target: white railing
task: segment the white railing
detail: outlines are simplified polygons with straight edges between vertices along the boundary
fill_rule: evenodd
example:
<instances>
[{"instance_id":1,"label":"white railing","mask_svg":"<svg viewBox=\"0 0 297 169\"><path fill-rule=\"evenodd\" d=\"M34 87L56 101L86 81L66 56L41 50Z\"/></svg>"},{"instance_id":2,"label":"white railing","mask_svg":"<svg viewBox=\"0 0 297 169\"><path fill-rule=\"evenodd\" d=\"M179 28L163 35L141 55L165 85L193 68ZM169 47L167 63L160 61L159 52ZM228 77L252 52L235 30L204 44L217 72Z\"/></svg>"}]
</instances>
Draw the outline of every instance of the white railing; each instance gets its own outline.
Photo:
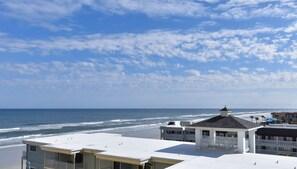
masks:
<instances>
[{"instance_id":1,"label":"white railing","mask_svg":"<svg viewBox=\"0 0 297 169\"><path fill-rule=\"evenodd\" d=\"M185 135L185 136L184 140L187 141L195 141L195 135L191 134L192 135L189 134Z\"/></svg>"},{"instance_id":2,"label":"white railing","mask_svg":"<svg viewBox=\"0 0 297 169\"><path fill-rule=\"evenodd\" d=\"M275 150L259 149L258 150L257 148L256 153L270 154L277 154L277 151Z\"/></svg>"},{"instance_id":3,"label":"white railing","mask_svg":"<svg viewBox=\"0 0 297 169\"><path fill-rule=\"evenodd\" d=\"M237 138L231 137L226 137L216 136L215 138L215 142L216 143L212 144L210 139L212 139L208 136L203 136L202 139L202 144L204 145L208 145L219 146L236 147L237 145Z\"/></svg>"},{"instance_id":4,"label":"white railing","mask_svg":"<svg viewBox=\"0 0 297 169\"><path fill-rule=\"evenodd\" d=\"M183 134L164 134L164 139L169 140L183 140Z\"/></svg>"},{"instance_id":5,"label":"white railing","mask_svg":"<svg viewBox=\"0 0 297 169\"><path fill-rule=\"evenodd\" d=\"M297 142L291 141L274 140L273 140L257 139L256 142L257 145L275 146L287 147L291 147L293 148L297 147Z\"/></svg>"},{"instance_id":6,"label":"white railing","mask_svg":"<svg viewBox=\"0 0 297 169\"><path fill-rule=\"evenodd\" d=\"M270 154L278 155L293 156L297 156L297 152L285 151L272 150L266 149L257 149L256 151L257 153Z\"/></svg>"},{"instance_id":7,"label":"white railing","mask_svg":"<svg viewBox=\"0 0 297 169\"><path fill-rule=\"evenodd\" d=\"M71 163L63 162L55 160L47 159L45 161L45 169L73 169L73 164ZM75 167L77 168L75 169L81 169L79 168Z\"/></svg>"}]
</instances>

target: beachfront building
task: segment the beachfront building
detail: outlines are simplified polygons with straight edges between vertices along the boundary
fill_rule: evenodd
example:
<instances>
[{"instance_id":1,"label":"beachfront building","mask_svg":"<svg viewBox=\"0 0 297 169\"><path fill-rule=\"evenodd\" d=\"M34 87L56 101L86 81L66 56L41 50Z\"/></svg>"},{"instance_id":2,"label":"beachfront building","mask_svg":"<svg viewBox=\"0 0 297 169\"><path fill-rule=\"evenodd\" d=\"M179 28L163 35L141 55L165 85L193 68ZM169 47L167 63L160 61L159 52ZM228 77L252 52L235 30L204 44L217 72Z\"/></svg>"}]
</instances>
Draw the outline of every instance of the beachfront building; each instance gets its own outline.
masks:
<instances>
[{"instance_id":1,"label":"beachfront building","mask_svg":"<svg viewBox=\"0 0 297 169\"><path fill-rule=\"evenodd\" d=\"M271 124L263 127L259 127L258 124L249 122L249 121L234 117L229 115L230 111L225 107L220 111L220 115L200 122L187 125L177 125L182 123L175 122L175 124L168 125L160 127L161 133L161 139L166 140L176 140L189 142L189 139L184 138L191 138L190 142L195 141L195 137L193 140L193 134L185 131L193 130L196 128L196 143L199 148L205 148L220 149L231 150L241 152L252 152L268 154L291 156L297 157L297 125L287 124ZM239 138L239 132L241 132L241 138ZM243 133L245 133L245 139Z\"/></svg>"},{"instance_id":2,"label":"beachfront building","mask_svg":"<svg viewBox=\"0 0 297 169\"><path fill-rule=\"evenodd\" d=\"M195 142L195 130L196 129L187 127L187 126L192 125L192 122L188 121L184 122L174 121L172 121L167 124L169 125L164 126L160 126L160 138L165 140L173 140L180 141Z\"/></svg>"},{"instance_id":3,"label":"beachfront building","mask_svg":"<svg viewBox=\"0 0 297 169\"><path fill-rule=\"evenodd\" d=\"M297 125L279 124L275 124L267 126L266 126L256 131L256 153L273 154L278 155L293 156L297 157Z\"/></svg>"},{"instance_id":4,"label":"beachfront building","mask_svg":"<svg viewBox=\"0 0 297 169\"><path fill-rule=\"evenodd\" d=\"M297 124L297 112L275 112L271 113L272 117L277 119L278 120L282 122L280 123L296 124Z\"/></svg>"},{"instance_id":5,"label":"beachfront building","mask_svg":"<svg viewBox=\"0 0 297 169\"><path fill-rule=\"evenodd\" d=\"M262 128L258 124L230 115L230 111L225 107L220 110L220 115L190 125L190 128L195 128L195 140L197 148L204 148L221 149L235 152L244 153L248 152L255 153L255 132L258 128Z\"/></svg>"},{"instance_id":6,"label":"beachfront building","mask_svg":"<svg viewBox=\"0 0 297 169\"><path fill-rule=\"evenodd\" d=\"M203 149L197 149L196 143L152 139L148 139L125 137L116 134L96 133L91 134L73 134L47 137L41 138L29 139L22 141L27 145L26 158L26 166L21 166L30 169L166 169L197 169L211 169L226 168L231 169L246 168L261 169L265 168L274 169L296 169L297 165L296 158L290 157L248 153L227 153L222 151Z\"/></svg>"}]
</instances>

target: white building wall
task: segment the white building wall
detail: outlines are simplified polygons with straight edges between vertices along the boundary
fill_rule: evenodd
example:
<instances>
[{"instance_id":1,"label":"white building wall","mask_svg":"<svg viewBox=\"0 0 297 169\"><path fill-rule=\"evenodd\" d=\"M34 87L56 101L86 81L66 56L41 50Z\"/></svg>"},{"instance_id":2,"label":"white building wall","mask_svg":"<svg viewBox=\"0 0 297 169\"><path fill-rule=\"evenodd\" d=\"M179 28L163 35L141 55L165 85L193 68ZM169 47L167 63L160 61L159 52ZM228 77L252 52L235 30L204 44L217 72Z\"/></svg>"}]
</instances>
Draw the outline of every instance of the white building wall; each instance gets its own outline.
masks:
<instances>
[{"instance_id":1,"label":"white building wall","mask_svg":"<svg viewBox=\"0 0 297 169\"><path fill-rule=\"evenodd\" d=\"M198 148L202 146L202 131L201 130L196 128L195 131L195 139L196 147Z\"/></svg>"},{"instance_id":2,"label":"white building wall","mask_svg":"<svg viewBox=\"0 0 297 169\"><path fill-rule=\"evenodd\" d=\"M27 156L27 160L26 164L29 164L29 167L32 167L36 169L43 169L44 167L44 151L39 148L41 147L37 146L36 147L36 152L32 151L30 151L30 146L34 146L32 145L27 145L27 151L26 149ZM26 166L25 164L24 167Z\"/></svg>"},{"instance_id":3,"label":"white building wall","mask_svg":"<svg viewBox=\"0 0 297 169\"><path fill-rule=\"evenodd\" d=\"M95 155L93 154L88 153L84 153L83 156L84 156L83 159L84 157L83 161L84 165L83 163L84 169L95 169Z\"/></svg>"},{"instance_id":4,"label":"white building wall","mask_svg":"<svg viewBox=\"0 0 297 169\"><path fill-rule=\"evenodd\" d=\"M101 160L99 160L99 166L101 166L97 169L113 169L113 161Z\"/></svg>"},{"instance_id":5,"label":"white building wall","mask_svg":"<svg viewBox=\"0 0 297 169\"><path fill-rule=\"evenodd\" d=\"M238 131L238 149L239 153L245 153L246 152L246 148L245 135L245 131Z\"/></svg>"}]
</instances>

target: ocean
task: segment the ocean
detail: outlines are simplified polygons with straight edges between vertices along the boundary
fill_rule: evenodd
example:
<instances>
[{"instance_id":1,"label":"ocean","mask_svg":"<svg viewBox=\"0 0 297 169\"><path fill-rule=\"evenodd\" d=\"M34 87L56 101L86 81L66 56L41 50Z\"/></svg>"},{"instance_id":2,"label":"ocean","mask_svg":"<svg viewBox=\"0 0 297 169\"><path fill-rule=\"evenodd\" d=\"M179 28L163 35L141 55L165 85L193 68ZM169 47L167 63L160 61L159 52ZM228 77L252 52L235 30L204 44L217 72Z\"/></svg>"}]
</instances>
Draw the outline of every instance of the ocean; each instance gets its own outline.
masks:
<instances>
[{"instance_id":1,"label":"ocean","mask_svg":"<svg viewBox=\"0 0 297 169\"><path fill-rule=\"evenodd\" d=\"M76 132L108 132L108 130L119 129L143 127L144 126L160 125L168 123L169 121L186 120L201 120L218 114L219 109L0 109L0 148L4 146L11 146L21 144L22 139L41 137ZM241 116L247 118L251 115L269 114L276 111L287 111L289 110L261 109L236 109L232 110L232 115Z\"/></svg>"}]
</instances>

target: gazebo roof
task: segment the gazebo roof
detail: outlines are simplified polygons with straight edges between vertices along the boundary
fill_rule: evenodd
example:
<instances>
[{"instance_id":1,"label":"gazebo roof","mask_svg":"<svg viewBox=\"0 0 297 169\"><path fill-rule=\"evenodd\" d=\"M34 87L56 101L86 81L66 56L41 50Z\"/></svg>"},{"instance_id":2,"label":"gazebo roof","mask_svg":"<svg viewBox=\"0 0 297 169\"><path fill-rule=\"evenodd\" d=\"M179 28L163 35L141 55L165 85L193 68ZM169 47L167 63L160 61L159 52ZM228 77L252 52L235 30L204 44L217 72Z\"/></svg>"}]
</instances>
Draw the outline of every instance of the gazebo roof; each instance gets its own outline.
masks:
<instances>
[{"instance_id":1,"label":"gazebo roof","mask_svg":"<svg viewBox=\"0 0 297 169\"><path fill-rule=\"evenodd\" d=\"M255 123L230 115L226 116L224 116L219 115L200 122L195 123L190 126L195 127L203 127L218 128L243 129L250 129L259 127L259 125ZM223 108L221 111L223 110L224 112Z\"/></svg>"},{"instance_id":2,"label":"gazebo roof","mask_svg":"<svg viewBox=\"0 0 297 169\"><path fill-rule=\"evenodd\" d=\"M219 111L229 111L226 106Z\"/></svg>"}]
</instances>

